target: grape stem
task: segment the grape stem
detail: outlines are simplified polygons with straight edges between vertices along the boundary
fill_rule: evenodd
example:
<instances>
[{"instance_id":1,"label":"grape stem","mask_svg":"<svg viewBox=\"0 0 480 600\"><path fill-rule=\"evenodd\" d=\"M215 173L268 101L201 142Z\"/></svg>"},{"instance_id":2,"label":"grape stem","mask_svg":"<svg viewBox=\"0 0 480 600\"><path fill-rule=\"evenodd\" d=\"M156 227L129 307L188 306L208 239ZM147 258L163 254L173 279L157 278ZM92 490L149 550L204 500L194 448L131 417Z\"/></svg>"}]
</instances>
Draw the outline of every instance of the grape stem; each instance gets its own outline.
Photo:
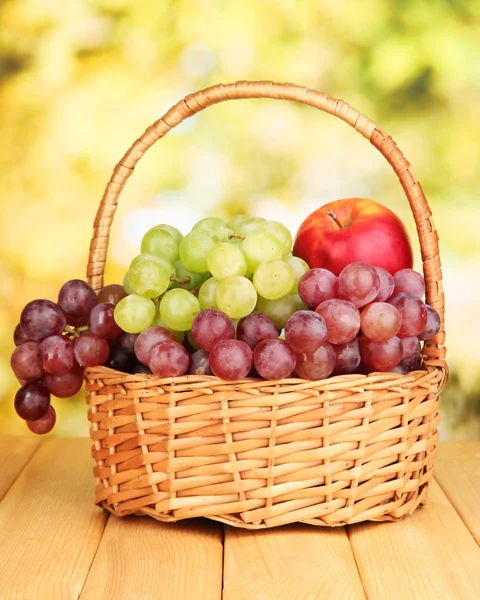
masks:
<instances>
[{"instance_id":1,"label":"grape stem","mask_svg":"<svg viewBox=\"0 0 480 600\"><path fill-rule=\"evenodd\" d=\"M228 239L237 239L244 240L245 238L241 236L234 233L229 233L228 235Z\"/></svg>"},{"instance_id":2,"label":"grape stem","mask_svg":"<svg viewBox=\"0 0 480 600\"><path fill-rule=\"evenodd\" d=\"M333 219L335 223L339 226L340 229L343 229L343 225L342 224L335 213L330 209L329 208L326 212L327 215Z\"/></svg>"},{"instance_id":3,"label":"grape stem","mask_svg":"<svg viewBox=\"0 0 480 600\"><path fill-rule=\"evenodd\" d=\"M190 276L185 276L185 278L183 280L172 274L170 277L170 280L181 284L182 289L185 289L187 283L189 283L191 279Z\"/></svg>"},{"instance_id":4,"label":"grape stem","mask_svg":"<svg viewBox=\"0 0 480 600\"><path fill-rule=\"evenodd\" d=\"M88 330L88 326L86 325L75 328L75 327L68 325L67 324L64 330L64 331L72 340L73 341L77 339L81 334L82 333Z\"/></svg>"}]
</instances>

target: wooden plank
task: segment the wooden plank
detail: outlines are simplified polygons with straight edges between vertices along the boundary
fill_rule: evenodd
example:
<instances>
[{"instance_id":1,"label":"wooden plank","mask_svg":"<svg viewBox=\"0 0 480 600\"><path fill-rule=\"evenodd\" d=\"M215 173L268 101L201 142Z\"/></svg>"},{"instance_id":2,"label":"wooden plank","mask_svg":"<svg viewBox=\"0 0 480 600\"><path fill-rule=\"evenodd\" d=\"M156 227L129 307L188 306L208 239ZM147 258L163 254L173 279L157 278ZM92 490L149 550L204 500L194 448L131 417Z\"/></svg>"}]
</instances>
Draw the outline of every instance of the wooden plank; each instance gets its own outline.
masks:
<instances>
[{"instance_id":1,"label":"wooden plank","mask_svg":"<svg viewBox=\"0 0 480 600\"><path fill-rule=\"evenodd\" d=\"M275 600L286 599L309 600L330 598L352 600L365 598L360 579L349 542L344 528L334 528L330 529L310 526L305 524L293 524L271 529L253 531L227 528L225 536L224 571L224 600Z\"/></svg>"},{"instance_id":2,"label":"wooden plank","mask_svg":"<svg viewBox=\"0 0 480 600\"><path fill-rule=\"evenodd\" d=\"M0 504L0 597L11 600L33 598L78 598L103 532L107 515L93 505L93 494L95 483L92 472L92 464L89 439L73 440L48 440L43 443L12 486Z\"/></svg>"},{"instance_id":3,"label":"wooden plank","mask_svg":"<svg viewBox=\"0 0 480 600\"><path fill-rule=\"evenodd\" d=\"M438 453L435 462L435 478L448 498L479 545L480 545L480 441L452 441L439 444Z\"/></svg>"},{"instance_id":4,"label":"wooden plank","mask_svg":"<svg viewBox=\"0 0 480 600\"><path fill-rule=\"evenodd\" d=\"M4 436L0 438L0 456L9 458L5 460L4 458L0 461L0 500L2 499L19 474L26 465L39 446L41 442L40 438L26 437Z\"/></svg>"},{"instance_id":5,"label":"wooden plank","mask_svg":"<svg viewBox=\"0 0 480 600\"><path fill-rule=\"evenodd\" d=\"M480 549L448 499L434 480L430 485L428 505L419 507L412 516L395 523L365 523L349 527L349 537L368 600L409 600L416 598L424 600L453 599L471 600L480 599Z\"/></svg>"},{"instance_id":6,"label":"wooden plank","mask_svg":"<svg viewBox=\"0 0 480 600\"><path fill-rule=\"evenodd\" d=\"M161 523L149 517L118 517L111 516L108 523L80 600L128 600L132 598L149 600L154 598L160 600L220 600L222 592L223 526L216 522L200 519L195 519L174 523Z\"/></svg>"}]
</instances>

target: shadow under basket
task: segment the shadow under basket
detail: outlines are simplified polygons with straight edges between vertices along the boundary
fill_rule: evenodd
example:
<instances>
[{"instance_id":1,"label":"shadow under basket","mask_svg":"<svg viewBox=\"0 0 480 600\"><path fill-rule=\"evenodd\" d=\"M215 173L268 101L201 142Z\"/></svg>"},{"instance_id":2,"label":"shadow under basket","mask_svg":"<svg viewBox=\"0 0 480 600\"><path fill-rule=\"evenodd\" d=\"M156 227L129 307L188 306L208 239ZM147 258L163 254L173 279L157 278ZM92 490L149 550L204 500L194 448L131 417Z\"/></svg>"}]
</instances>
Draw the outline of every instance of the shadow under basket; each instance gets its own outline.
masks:
<instances>
[{"instance_id":1,"label":"shadow under basket","mask_svg":"<svg viewBox=\"0 0 480 600\"><path fill-rule=\"evenodd\" d=\"M164 522L203 516L243 528L260 529L298 521L321 526L337 526L369 520L392 522L412 513L419 504L425 504L436 452L439 394L448 376L444 344L444 297L437 235L425 196L405 157L392 140L372 122L344 102L305 87L267 82L238 82L209 88L185 97L156 122L129 149L114 170L97 214L89 256L88 279L95 291L102 287L110 228L121 191L139 159L150 146L186 118L215 103L231 99L268 98L288 100L307 104L341 118L368 139L388 160L402 184L417 226L426 284L426 300L441 316L441 331L422 346L422 369L405 375L389 373L354 374L313 381L291 378L279 381L255 379L227 382L214 377L191 375L166 379L144 374L131 375L103 367L88 368L85 372L96 485L95 502L118 516L131 514L148 515Z\"/></svg>"}]
</instances>

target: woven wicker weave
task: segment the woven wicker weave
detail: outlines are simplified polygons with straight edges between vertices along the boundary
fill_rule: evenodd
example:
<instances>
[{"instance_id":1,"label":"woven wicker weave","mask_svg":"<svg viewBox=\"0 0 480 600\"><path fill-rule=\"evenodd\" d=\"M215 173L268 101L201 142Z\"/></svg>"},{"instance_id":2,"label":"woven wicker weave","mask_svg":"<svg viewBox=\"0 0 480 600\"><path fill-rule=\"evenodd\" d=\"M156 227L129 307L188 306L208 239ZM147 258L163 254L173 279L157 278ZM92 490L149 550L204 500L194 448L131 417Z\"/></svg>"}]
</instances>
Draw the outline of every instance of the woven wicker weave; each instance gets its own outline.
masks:
<instances>
[{"instance_id":1,"label":"woven wicker weave","mask_svg":"<svg viewBox=\"0 0 480 600\"><path fill-rule=\"evenodd\" d=\"M267 82L239 82L209 88L183 98L137 140L116 166L97 213L88 266L88 279L96 291L102 287L110 228L120 194L135 166L148 148L186 118L215 103L231 99L260 98L284 99L310 105L341 118L369 140L388 160L401 182L414 215L422 253L427 302L438 310L442 323L440 332L423 346L423 369L404 376L390 373L339 376L320 381L293 379L274 381L251 379L230 383L213 377L188 375L164 380L152 375L130 375L102 367L88 368L86 374L97 503L117 515L145 514L166 522L204 516L244 528L266 528L297 521L318 525L335 526L367 520L395 520L412 513L419 504L425 503L436 451L439 394L448 376L444 344L444 297L437 235L425 196L405 157L390 137L364 116L344 102L300 86Z\"/></svg>"}]
</instances>

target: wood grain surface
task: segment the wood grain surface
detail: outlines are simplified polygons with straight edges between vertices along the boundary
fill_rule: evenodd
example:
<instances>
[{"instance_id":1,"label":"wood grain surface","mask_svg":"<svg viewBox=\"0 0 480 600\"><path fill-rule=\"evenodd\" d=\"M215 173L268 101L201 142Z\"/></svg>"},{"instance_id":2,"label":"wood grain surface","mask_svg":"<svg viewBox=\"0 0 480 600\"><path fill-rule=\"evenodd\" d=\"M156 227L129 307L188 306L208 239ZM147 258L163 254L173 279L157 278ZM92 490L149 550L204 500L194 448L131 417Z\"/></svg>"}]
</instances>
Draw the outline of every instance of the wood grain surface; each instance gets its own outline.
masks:
<instances>
[{"instance_id":1,"label":"wood grain surface","mask_svg":"<svg viewBox=\"0 0 480 600\"><path fill-rule=\"evenodd\" d=\"M259 598L294 600L333 598L337 600L356 600L365 598L346 532L344 528L316 528L303 524L295 524L271 529L255 531L227 528L225 537L224 600L243 600L247 598Z\"/></svg>"},{"instance_id":2,"label":"wood grain surface","mask_svg":"<svg viewBox=\"0 0 480 600\"><path fill-rule=\"evenodd\" d=\"M293 524L260 531L237 529L204 519L191 519L177 523L161 523L147 517L111 517L93 505L94 482L89 440L44 440L32 437L14 438L0 438L0 450L7 459L0 464L0 600L111 600L344 600L458 600L480 599L480 442L446 442L439 445L434 482L430 486L428 503L409 517L395 523L364 523L344 528L322 528L301 524Z\"/></svg>"},{"instance_id":3,"label":"wood grain surface","mask_svg":"<svg viewBox=\"0 0 480 600\"><path fill-rule=\"evenodd\" d=\"M446 444L440 444L435 466L435 476L437 481L479 545L480 545L480 443L471 441L457 441Z\"/></svg>"},{"instance_id":4,"label":"wood grain surface","mask_svg":"<svg viewBox=\"0 0 480 600\"><path fill-rule=\"evenodd\" d=\"M20 437L11 437L10 436L0 438L0 456L3 457L0 463L0 501L6 493L39 446L40 440L34 438Z\"/></svg>"},{"instance_id":5,"label":"wood grain surface","mask_svg":"<svg viewBox=\"0 0 480 600\"><path fill-rule=\"evenodd\" d=\"M83 592L81 600L151 600L188 599L203 600L220 600L222 587L223 536L223 527L217 523L201 519L175 523L161 523L146 517L127 517L122 519L112 516L107 525Z\"/></svg>"},{"instance_id":6,"label":"wood grain surface","mask_svg":"<svg viewBox=\"0 0 480 600\"><path fill-rule=\"evenodd\" d=\"M102 536L107 516L93 505L93 480L89 440L51 440L43 443L20 474L0 504L0 598L11 600L71 598L78 598Z\"/></svg>"},{"instance_id":7,"label":"wood grain surface","mask_svg":"<svg viewBox=\"0 0 480 600\"><path fill-rule=\"evenodd\" d=\"M349 527L349 537L362 580L369 600L398 600L402 599L441 600L451 599L468 600L480 599L480 549L459 516L435 481L430 485L428 505L418 509L411 517L397 522L383 524L365 523Z\"/></svg>"}]
</instances>

